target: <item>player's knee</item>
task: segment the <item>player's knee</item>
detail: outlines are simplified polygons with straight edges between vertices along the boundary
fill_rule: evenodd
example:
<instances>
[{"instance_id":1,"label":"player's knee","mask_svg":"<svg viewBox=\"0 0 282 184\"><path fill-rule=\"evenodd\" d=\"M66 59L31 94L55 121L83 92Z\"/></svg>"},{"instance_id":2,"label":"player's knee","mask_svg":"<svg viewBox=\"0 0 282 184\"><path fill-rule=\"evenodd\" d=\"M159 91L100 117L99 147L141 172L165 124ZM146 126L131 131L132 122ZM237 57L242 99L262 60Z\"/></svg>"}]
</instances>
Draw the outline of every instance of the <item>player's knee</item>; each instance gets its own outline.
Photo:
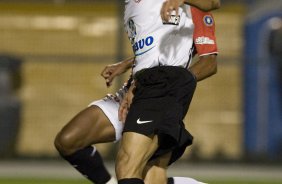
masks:
<instances>
[{"instance_id":1,"label":"player's knee","mask_svg":"<svg viewBox=\"0 0 282 184\"><path fill-rule=\"evenodd\" d=\"M75 146L75 141L71 135L65 133L59 132L61 133L58 133L55 139L54 143L55 147L61 155L65 156L69 155L73 153L77 150L78 150L77 146Z\"/></svg>"}]
</instances>

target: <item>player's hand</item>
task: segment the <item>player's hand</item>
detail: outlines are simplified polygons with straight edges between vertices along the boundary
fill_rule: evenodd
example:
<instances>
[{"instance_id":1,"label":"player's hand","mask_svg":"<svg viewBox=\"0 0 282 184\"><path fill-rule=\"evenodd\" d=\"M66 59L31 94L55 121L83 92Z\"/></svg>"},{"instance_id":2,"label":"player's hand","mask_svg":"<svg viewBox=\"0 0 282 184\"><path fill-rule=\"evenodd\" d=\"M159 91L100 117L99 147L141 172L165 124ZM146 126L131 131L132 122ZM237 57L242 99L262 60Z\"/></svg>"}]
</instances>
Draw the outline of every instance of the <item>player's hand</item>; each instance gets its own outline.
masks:
<instances>
[{"instance_id":1,"label":"player's hand","mask_svg":"<svg viewBox=\"0 0 282 184\"><path fill-rule=\"evenodd\" d=\"M133 82L130 87L128 91L125 95L120 105L118 114L119 118L120 121L124 123L126 119L128 111L132 102L132 100L134 96L133 90L135 89L135 86L134 82Z\"/></svg>"},{"instance_id":2,"label":"player's hand","mask_svg":"<svg viewBox=\"0 0 282 184\"><path fill-rule=\"evenodd\" d=\"M166 0L163 4L162 8L161 9L161 16L163 20L163 21L168 22L170 17L172 14L176 16L178 16L178 10L179 6L181 6L184 2L184 0Z\"/></svg>"},{"instance_id":3,"label":"player's hand","mask_svg":"<svg viewBox=\"0 0 282 184\"><path fill-rule=\"evenodd\" d=\"M115 64L107 65L103 70L101 74L101 75L106 81L106 83L107 87L111 86L112 82L116 76L117 76L125 72L128 69L121 63L117 63Z\"/></svg>"},{"instance_id":4,"label":"player's hand","mask_svg":"<svg viewBox=\"0 0 282 184\"><path fill-rule=\"evenodd\" d=\"M118 63L109 65L106 66L101 73L101 75L106 81L106 83L107 87L111 86L112 82L116 76L121 75L119 74L125 73L128 69L132 67L135 57L131 57Z\"/></svg>"}]
</instances>

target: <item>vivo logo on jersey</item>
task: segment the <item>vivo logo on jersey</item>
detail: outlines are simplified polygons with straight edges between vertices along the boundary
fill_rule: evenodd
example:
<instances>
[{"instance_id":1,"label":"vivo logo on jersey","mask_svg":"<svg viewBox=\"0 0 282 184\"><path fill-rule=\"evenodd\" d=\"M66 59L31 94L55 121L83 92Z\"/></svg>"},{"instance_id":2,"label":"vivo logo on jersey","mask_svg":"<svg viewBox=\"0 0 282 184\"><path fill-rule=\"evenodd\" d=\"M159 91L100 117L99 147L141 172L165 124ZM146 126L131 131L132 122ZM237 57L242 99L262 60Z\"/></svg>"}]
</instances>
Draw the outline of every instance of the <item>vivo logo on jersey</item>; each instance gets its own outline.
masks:
<instances>
[{"instance_id":1,"label":"vivo logo on jersey","mask_svg":"<svg viewBox=\"0 0 282 184\"><path fill-rule=\"evenodd\" d=\"M133 47L133 50L135 54L135 56L141 55L147 52L153 48L155 47L151 45L154 43L154 38L151 36L149 36L144 39L142 39L136 42L135 43L132 47ZM142 49L146 48L145 49L145 50Z\"/></svg>"}]
</instances>

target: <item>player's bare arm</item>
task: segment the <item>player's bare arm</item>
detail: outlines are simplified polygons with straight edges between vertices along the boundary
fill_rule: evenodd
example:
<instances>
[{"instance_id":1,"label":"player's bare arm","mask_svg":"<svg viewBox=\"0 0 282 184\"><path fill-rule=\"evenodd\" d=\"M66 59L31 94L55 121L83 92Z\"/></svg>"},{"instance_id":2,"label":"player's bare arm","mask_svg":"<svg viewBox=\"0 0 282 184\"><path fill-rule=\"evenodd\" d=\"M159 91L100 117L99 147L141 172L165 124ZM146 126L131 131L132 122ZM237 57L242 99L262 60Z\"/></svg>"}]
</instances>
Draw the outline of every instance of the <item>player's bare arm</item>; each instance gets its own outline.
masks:
<instances>
[{"instance_id":1,"label":"player's bare arm","mask_svg":"<svg viewBox=\"0 0 282 184\"><path fill-rule=\"evenodd\" d=\"M185 3L190 5L193 6L194 6L204 11L209 11L214 10L220 8L220 0L185 0L184 4Z\"/></svg>"},{"instance_id":2,"label":"player's bare arm","mask_svg":"<svg viewBox=\"0 0 282 184\"><path fill-rule=\"evenodd\" d=\"M203 80L217 73L217 63L216 59L217 55L215 54L210 54L212 55L200 56L199 60L192 65L188 70L193 73L198 82L199 81Z\"/></svg>"},{"instance_id":3,"label":"player's bare arm","mask_svg":"<svg viewBox=\"0 0 282 184\"><path fill-rule=\"evenodd\" d=\"M119 75L124 73L129 69L132 67L134 61L134 57L132 57L117 63L109 65L106 66L101 73L101 76L106 80L106 84L108 87L111 86L112 82L116 76L120 76Z\"/></svg>"},{"instance_id":4,"label":"player's bare arm","mask_svg":"<svg viewBox=\"0 0 282 184\"><path fill-rule=\"evenodd\" d=\"M204 11L209 11L217 9L220 7L220 0L168 0L164 2L162 7L161 10L161 16L164 21L168 21L171 14L175 11L176 15L178 15L178 7L184 4L188 4L192 6L194 6Z\"/></svg>"}]
</instances>

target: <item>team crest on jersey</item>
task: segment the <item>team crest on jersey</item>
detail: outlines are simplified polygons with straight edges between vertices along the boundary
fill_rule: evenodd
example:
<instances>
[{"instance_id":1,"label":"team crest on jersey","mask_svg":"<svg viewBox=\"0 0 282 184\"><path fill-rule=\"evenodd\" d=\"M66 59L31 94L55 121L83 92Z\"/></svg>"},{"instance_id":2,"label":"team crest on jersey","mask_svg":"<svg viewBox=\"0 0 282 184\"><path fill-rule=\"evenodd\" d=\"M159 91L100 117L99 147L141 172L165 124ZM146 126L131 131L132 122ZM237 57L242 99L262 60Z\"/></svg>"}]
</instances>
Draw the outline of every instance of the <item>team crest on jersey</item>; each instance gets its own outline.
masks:
<instances>
[{"instance_id":1,"label":"team crest on jersey","mask_svg":"<svg viewBox=\"0 0 282 184\"><path fill-rule=\"evenodd\" d=\"M131 44L134 44L137 33L136 32L136 27L134 22L131 18L128 22L127 26L128 26L127 32L128 30L128 36L131 42Z\"/></svg>"},{"instance_id":2,"label":"team crest on jersey","mask_svg":"<svg viewBox=\"0 0 282 184\"><path fill-rule=\"evenodd\" d=\"M208 15L204 16L203 20L205 24L205 25L210 26L212 26L214 22L214 21L211 15Z\"/></svg>"}]
</instances>

